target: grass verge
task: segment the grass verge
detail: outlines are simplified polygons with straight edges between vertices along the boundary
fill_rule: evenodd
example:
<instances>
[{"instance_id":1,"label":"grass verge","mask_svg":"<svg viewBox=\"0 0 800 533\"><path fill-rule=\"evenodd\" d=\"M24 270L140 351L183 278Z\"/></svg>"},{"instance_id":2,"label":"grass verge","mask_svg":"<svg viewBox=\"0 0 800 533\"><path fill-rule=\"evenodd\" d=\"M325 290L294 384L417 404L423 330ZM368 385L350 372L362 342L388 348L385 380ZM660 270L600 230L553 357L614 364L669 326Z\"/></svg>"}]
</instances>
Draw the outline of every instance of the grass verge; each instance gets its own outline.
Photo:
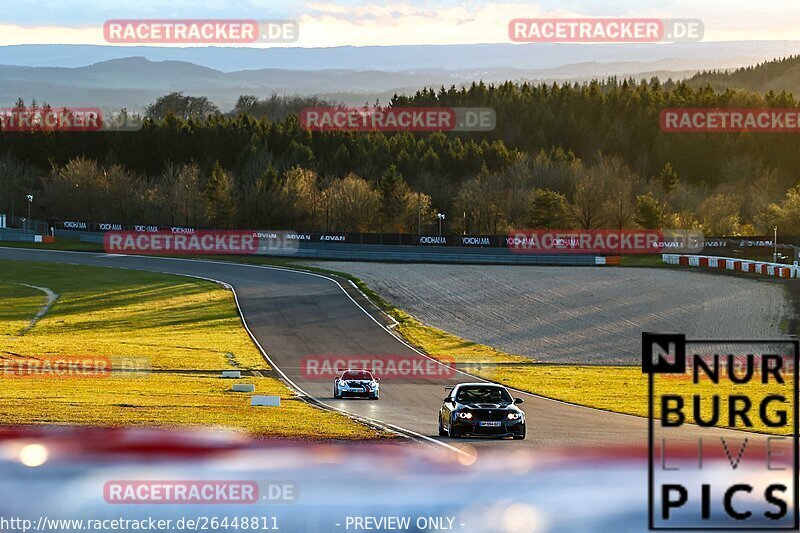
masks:
<instances>
[{"instance_id":1,"label":"grass verge","mask_svg":"<svg viewBox=\"0 0 800 533\"><path fill-rule=\"evenodd\" d=\"M135 358L154 372L115 373L80 377L57 377L41 374L35 377L0 375L0 424L59 424L74 425L233 428L264 437L318 439L366 439L386 436L344 416L316 408L300 400L279 379L262 375L272 371L242 326L231 293L213 283L183 277L108 268L58 265L34 262L0 261L0 358L17 362L25 358L90 357ZM256 393L281 396L281 408L252 408L247 394L229 392L232 381L218 378L220 371L236 369L257 373L236 381L255 384ZM29 332L19 335L46 300L45 294L17 283L47 287L60 295L55 305Z\"/></svg>"},{"instance_id":2,"label":"grass verge","mask_svg":"<svg viewBox=\"0 0 800 533\"><path fill-rule=\"evenodd\" d=\"M55 242L49 243L20 242L14 241L0 241L0 246L14 248L38 249L91 252L103 253L104 249L102 244L81 241L77 239L63 239L59 238Z\"/></svg>"}]
</instances>

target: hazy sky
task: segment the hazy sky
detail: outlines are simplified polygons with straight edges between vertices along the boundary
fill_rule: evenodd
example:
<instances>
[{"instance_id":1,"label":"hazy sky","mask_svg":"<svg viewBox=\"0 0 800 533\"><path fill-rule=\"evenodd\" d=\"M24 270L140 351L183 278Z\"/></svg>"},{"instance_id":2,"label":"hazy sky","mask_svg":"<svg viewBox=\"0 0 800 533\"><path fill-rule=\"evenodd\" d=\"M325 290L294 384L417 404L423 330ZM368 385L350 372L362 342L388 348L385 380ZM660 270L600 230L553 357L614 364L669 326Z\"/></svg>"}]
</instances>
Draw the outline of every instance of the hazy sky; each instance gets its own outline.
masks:
<instances>
[{"instance_id":1,"label":"hazy sky","mask_svg":"<svg viewBox=\"0 0 800 533\"><path fill-rule=\"evenodd\" d=\"M519 1L453 1L431 0L395 1L357 0L335 1L248 0L0 0L0 45L42 43L70 43L103 44L102 25L107 19L202 18L293 19L300 23L300 40L291 46L314 46L481 43L508 42L507 27L509 19L523 17L624 17L699 18L705 23L705 41L734 40L800 40L800 2L796 0L771 0L764 2L749 0L705 0L701 1L667 0L656 2L626 0Z\"/></svg>"}]
</instances>

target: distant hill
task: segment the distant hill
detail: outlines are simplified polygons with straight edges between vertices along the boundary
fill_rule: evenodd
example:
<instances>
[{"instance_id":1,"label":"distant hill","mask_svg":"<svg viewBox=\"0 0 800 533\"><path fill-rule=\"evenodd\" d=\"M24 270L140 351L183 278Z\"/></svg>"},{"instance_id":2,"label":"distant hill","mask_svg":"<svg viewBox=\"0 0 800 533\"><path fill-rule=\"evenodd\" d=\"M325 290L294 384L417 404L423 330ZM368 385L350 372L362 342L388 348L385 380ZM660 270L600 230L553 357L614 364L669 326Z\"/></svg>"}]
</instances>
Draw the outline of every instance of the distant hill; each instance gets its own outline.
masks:
<instances>
[{"instance_id":1,"label":"distant hill","mask_svg":"<svg viewBox=\"0 0 800 533\"><path fill-rule=\"evenodd\" d=\"M586 45L577 43L417 45L311 48L183 47L78 45L26 45L0 46L0 65L48 67L81 67L109 60L130 57L143 57L153 61L183 61L225 72L254 69L326 70L330 69L369 70L392 72L426 69L458 71L505 68L524 70L549 69L584 63L609 64L623 62L647 64L657 62L666 70L693 70L733 68L800 53L800 41L728 41L724 42L609 44Z\"/></svg>"},{"instance_id":2,"label":"distant hill","mask_svg":"<svg viewBox=\"0 0 800 533\"><path fill-rule=\"evenodd\" d=\"M142 56L108 60L81 67L52 67L0 66L0 107L11 106L20 96L28 103L31 99L57 106L85 106L114 110L125 107L133 111L140 111L159 96L176 90L195 96L206 96L222 110L231 110L240 94L252 94L263 98L273 93L293 95L314 95L352 105L359 105L379 99L385 103L396 93L412 93L422 87L459 86L482 80L486 82L518 81L545 82L588 79L612 75L650 78L654 76L680 78L688 77L697 71L670 71L663 61L646 63L626 62L607 64L591 62L546 69L530 70L501 67L453 70L437 68L422 68L400 71L384 71L372 69L332 69L304 70L271 68L240 70L227 72L183 61L152 61Z\"/></svg>"},{"instance_id":3,"label":"distant hill","mask_svg":"<svg viewBox=\"0 0 800 533\"><path fill-rule=\"evenodd\" d=\"M488 83L505 81L541 83L587 80L612 76L637 78L686 79L701 71L722 71L800 53L800 41L759 41L658 44L498 44L312 48L255 48L58 45L25 45L0 47L0 107L12 106L19 97L58 106L83 106L140 111L159 96L176 91L195 96L206 96L224 112L231 109L240 95L250 94L263 98L271 94L315 96L352 105L388 101L393 94L412 93L423 87L459 86L482 80Z\"/></svg>"},{"instance_id":4,"label":"distant hill","mask_svg":"<svg viewBox=\"0 0 800 533\"><path fill-rule=\"evenodd\" d=\"M800 98L800 56L796 55L782 59L760 63L756 65L723 72L716 71L698 73L686 82L695 87L709 85L717 91L721 91L727 88L744 90L761 93L786 91Z\"/></svg>"}]
</instances>

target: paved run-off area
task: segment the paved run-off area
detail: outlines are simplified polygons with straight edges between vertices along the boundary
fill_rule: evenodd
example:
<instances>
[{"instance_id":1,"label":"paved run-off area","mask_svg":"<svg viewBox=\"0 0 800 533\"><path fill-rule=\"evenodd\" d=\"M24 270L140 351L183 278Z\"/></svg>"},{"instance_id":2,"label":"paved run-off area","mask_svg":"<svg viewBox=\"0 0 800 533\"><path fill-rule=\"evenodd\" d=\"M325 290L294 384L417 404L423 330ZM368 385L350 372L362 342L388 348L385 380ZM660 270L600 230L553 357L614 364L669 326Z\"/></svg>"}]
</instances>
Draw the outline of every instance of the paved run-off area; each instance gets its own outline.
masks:
<instances>
[{"instance_id":1,"label":"paved run-off area","mask_svg":"<svg viewBox=\"0 0 800 533\"><path fill-rule=\"evenodd\" d=\"M685 333L690 338L784 338L792 322L793 308L784 282L712 273L656 268L615 268L393 264L345 262L316 262L307 265L349 273L359 278L391 304L411 314L426 324L509 353L529 356L539 361L565 363L640 364L642 331Z\"/></svg>"}]
</instances>

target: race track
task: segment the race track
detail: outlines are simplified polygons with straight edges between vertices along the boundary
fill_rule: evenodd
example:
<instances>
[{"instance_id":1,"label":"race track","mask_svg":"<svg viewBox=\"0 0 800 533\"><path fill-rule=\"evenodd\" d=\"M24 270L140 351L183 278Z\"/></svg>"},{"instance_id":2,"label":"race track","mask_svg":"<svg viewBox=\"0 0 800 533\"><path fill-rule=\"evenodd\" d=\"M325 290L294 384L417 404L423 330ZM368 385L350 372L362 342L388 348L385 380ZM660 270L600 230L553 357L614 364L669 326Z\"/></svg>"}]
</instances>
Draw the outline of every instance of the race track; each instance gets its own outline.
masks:
<instances>
[{"instance_id":1,"label":"race track","mask_svg":"<svg viewBox=\"0 0 800 533\"><path fill-rule=\"evenodd\" d=\"M354 400L333 400L332 382L307 379L301 371L301 360L312 355L393 355L414 360L425 357L402 342L380 323L383 317L351 287L344 288L334 280L318 275L268 267L207 261L5 248L0 248L0 259L39 261L134 269L202 277L227 283L234 288L246 325L274 365L294 387L327 405L380 423L419 440L428 441L435 440L468 449L495 446L518 446L535 448L616 445L647 445L646 419L601 411L563 403L520 392L514 395L523 397L528 426L527 439L523 441L470 439L442 439L437 436L437 415L447 384L478 380L466 375L414 383L382 382L382 398L378 401ZM727 431L707 430L689 426L684 428L684 438L693 441L699 436L733 434Z\"/></svg>"},{"instance_id":2,"label":"race track","mask_svg":"<svg viewBox=\"0 0 800 533\"><path fill-rule=\"evenodd\" d=\"M353 274L389 302L425 323L469 340L548 363L640 365L640 341L642 331L679 332L690 338L783 338L793 318L793 308L784 285L769 279L747 278L703 272L654 268L601 268L560 266L434 265L337 262L308 262L311 266Z\"/></svg>"}]
</instances>

